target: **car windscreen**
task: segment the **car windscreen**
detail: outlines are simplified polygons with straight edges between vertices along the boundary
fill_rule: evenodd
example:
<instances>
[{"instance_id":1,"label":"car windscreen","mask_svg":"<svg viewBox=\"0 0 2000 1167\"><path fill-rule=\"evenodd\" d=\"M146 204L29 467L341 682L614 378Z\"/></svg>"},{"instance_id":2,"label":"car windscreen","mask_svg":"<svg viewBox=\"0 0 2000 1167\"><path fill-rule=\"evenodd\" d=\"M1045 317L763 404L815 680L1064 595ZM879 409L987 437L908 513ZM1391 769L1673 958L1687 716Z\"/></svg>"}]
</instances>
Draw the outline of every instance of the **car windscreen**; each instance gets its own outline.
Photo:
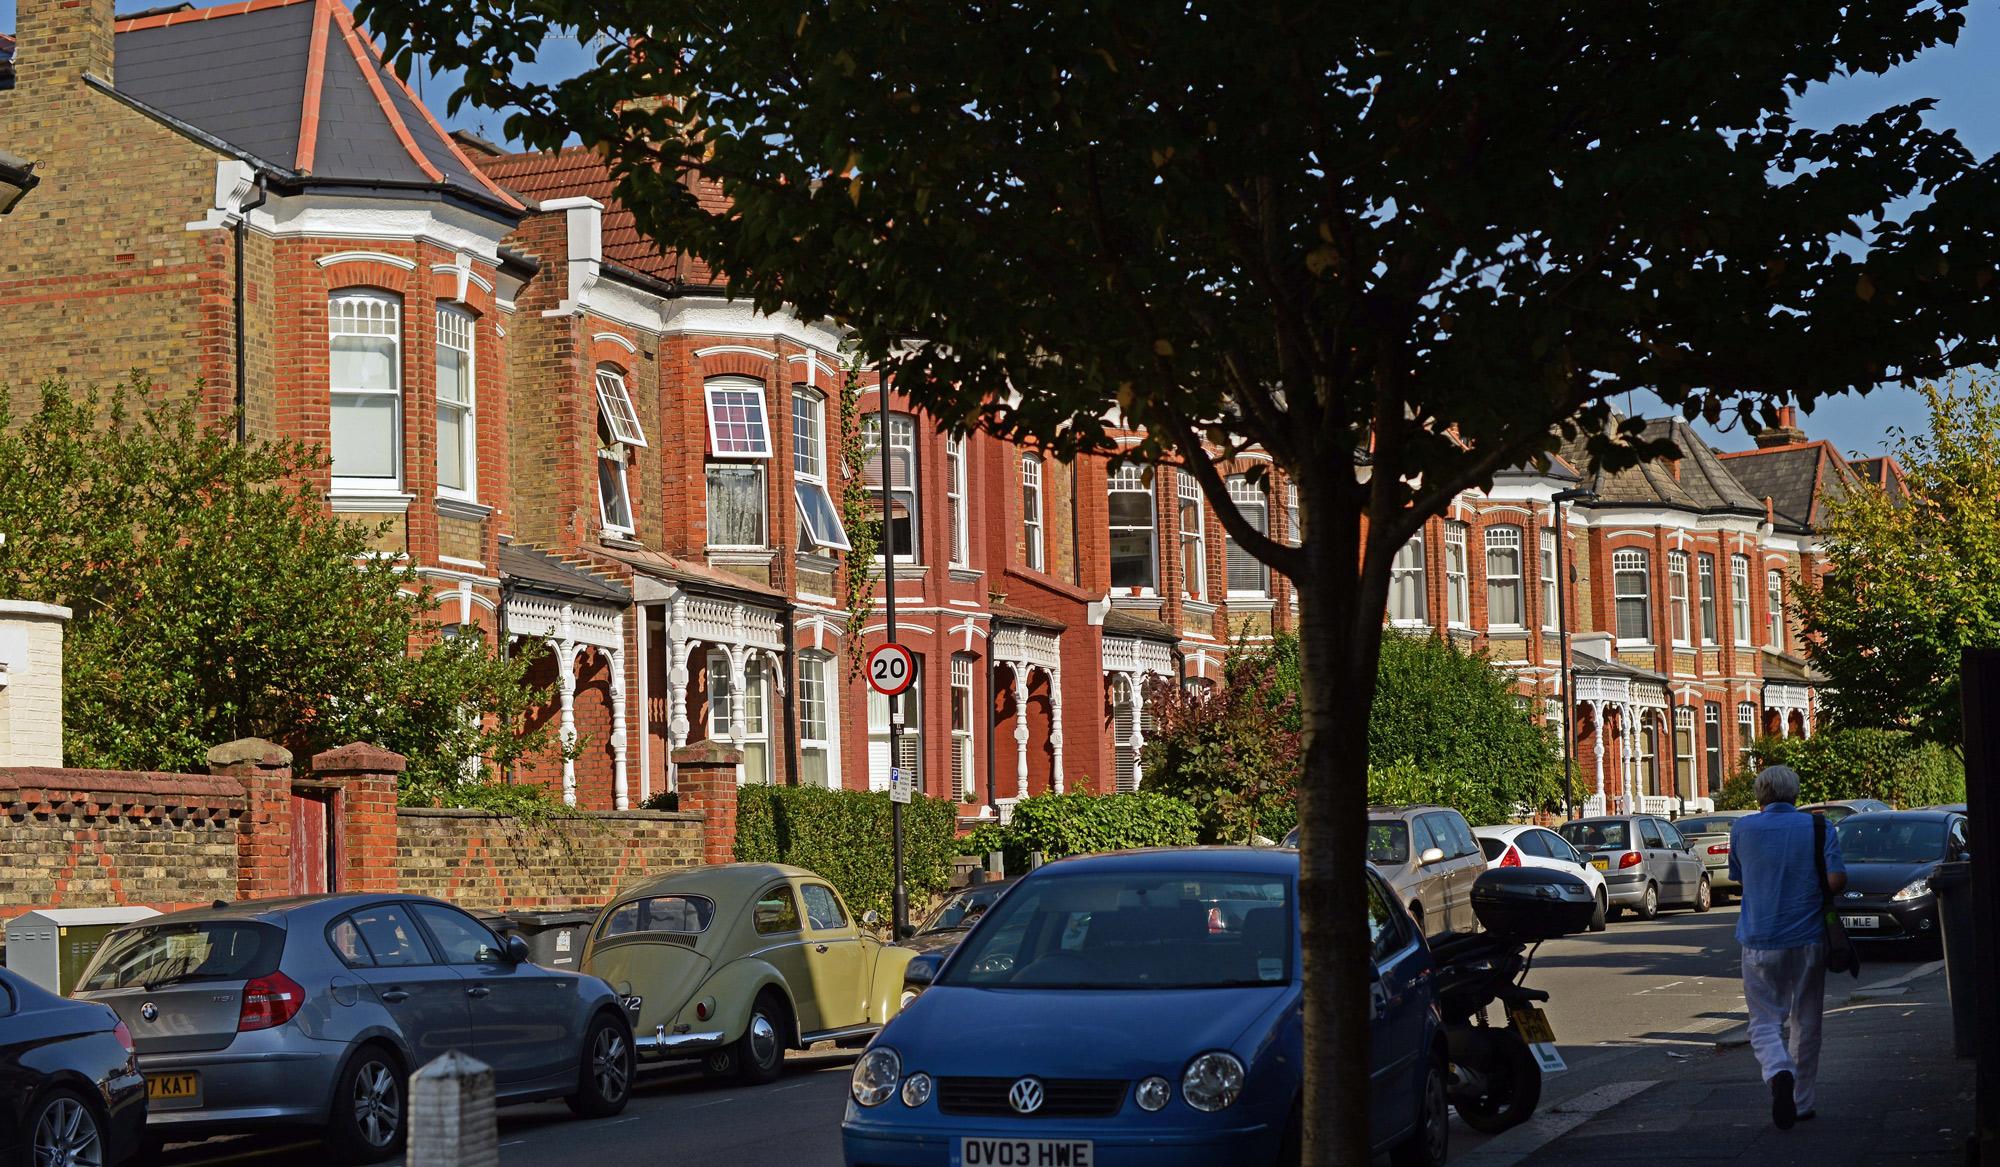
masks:
<instances>
[{"instance_id":1,"label":"car windscreen","mask_svg":"<svg viewBox=\"0 0 2000 1167\"><path fill-rule=\"evenodd\" d=\"M1940 860L1944 852L1945 824L1939 821L1901 820L1890 818L1875 819L1848 817L1835 826L1842 858L1847 863L1883 863L1906 864Z\"/></svg>"},{"instance_id":2,"label":"car windscreen","mask_svg":"<svg viewBox=\"0 0 2000 1167\"><path fill-rule=\"evenodd\" d=\"M272 925L253 921L207 921L146 925L114 933L104 943L79 989L83 991L109 990L137 986L156 988L172 983L244 980L267 975L277 969L284 944L285 931Z\"/></svg>"},{"instance_id":3,"label":"car windscreen","mask_svg":"<svg viewBox=\"0 0 2000 1167\"><path fill-rule=\"evenodd\" d=\"M1732 830L1735 819L1724 817L1706 818L1696 817L1677 820L1674 824L1683 836L1707 834L1729 834Z\"/></svg>"},{"instance_id":4,"label":"car windscreen","mask_svg":"<svg viewBox=\"0 0 2000 1167\"><path fill-rule=\"evenodd\" d=\"M941 983L971 988L1188 989L1263 986L1288 983L1293 977L1294 907L1291 878L1249 873L1135 871L1042 876L1022 885L991 908L951 962Z\"/></svg>"},{"instance_id":5,"label":"car windscreen","mask_svg":"<svg viewBox=\"0 0 2000 1167\"><path fill-rule=\"evenodd\" d=\"M949 899L924 921L919 932L926 933L968 927L997 900L1003 888L983 889L961 891Z\"/></svg>"},{"instance_id":6,"label":"car windscreen","mask_svg":"<svg viewBox=\"0 0 2000 1167\"><path fill-rule=\"evenodd\" d=\"M1410 856L1410 839L1408 823L1397 819L1372 819L1369 824L1368 839L1368 861L1375 864L1398 865L1408 863Z\"/></svg>"},{"instance_id":7,"label":"car windscreen","mask_svg":"<svg viewBox=\"0 0 2000 1167\"><path fill-rule=\"evenodd\" d=\"M1579 821L1564 824L1558 831L1571 845L1582 850L1623 850L1631 848L1629 824L1623 820L1602 822Z\"/></svg>"}]
</instances>

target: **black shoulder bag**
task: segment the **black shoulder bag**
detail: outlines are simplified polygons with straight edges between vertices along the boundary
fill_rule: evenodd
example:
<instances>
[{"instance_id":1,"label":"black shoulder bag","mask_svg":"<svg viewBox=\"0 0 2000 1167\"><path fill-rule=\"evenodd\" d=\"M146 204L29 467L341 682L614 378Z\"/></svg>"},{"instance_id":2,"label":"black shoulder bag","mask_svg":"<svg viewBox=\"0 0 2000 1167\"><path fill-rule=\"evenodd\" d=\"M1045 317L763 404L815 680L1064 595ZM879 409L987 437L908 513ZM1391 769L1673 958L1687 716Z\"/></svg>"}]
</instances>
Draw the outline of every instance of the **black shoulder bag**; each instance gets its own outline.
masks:
<instances>
[{"instance_id":1,"label":"black shoulder bag","mask_svg":"<svg viewBox=\"0 0 2000 1167\"><path fill-rule=\"evenodd\" d=\"M1860 966L1855 945L1842 924L1833 900L1833 894L1828 886L1824 850L1828 825L1823 815L1813 816L1813 852L1821 900L1821 911L1825 935L1825 965L1828 971L1836 973L1846 972L1858 979Z\"/></svg>"}]
</instances>

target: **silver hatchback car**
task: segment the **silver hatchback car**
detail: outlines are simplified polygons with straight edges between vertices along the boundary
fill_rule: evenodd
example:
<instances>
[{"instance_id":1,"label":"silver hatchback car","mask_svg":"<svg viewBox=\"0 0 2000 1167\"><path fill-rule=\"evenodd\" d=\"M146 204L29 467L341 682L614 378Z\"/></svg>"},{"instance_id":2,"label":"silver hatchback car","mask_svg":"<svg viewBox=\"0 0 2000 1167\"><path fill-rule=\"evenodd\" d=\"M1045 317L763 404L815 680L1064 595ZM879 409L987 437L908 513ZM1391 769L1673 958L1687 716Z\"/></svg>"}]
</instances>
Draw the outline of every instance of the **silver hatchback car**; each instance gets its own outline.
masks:
<instances>
[{"instance_id":1,"label":"silver hatchback car","mask_svg":"<svg viewBox=\"0 0 2000 1167\"><path fill-rule=\"evenodd\" d=\"M396 1155L406 1136L408 1074L447 1051L461 1051L493 1067L497 1099L509 1103L563 1096L580 1117L616 1115L628 1099L634 1066L630 1024L615 993L599 978L536 966L518 936L503 941L471 915L433 898L390 894L345 894L238 903L163 915L119 930L107 937L73 995L111 1005L132 1033L150 1096L149 1134L174 1141L254 1128L291 1126L321 1130L331 1152L344 1162L370 1162Z\"/></svg>"}]
</instances>

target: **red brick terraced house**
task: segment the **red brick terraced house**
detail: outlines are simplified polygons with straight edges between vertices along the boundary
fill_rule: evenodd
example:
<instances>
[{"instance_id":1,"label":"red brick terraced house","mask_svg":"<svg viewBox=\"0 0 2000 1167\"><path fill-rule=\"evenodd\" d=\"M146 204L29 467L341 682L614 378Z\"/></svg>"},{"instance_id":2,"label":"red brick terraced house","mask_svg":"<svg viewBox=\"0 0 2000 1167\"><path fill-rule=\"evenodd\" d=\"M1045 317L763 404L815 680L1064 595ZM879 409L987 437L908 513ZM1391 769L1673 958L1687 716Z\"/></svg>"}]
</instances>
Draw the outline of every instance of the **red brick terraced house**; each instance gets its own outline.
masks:
<instances>
[{"instance_id":1,"label":"red brick terraced house","mask_svg":"<svg viewBox=\"0 0 2000 1167\"><path fill-rule=\"evenodd\" d=\"M15 40L0 39L0 144L39 163L43 186L0 226L0 345L22 374L110 384L135 369L218 420L240 411L245 436L303 438L331 452L324 487L333 510L391 524L380 550L402 557L442 595L442 621L550 648L536 666L555 696L540 715L574 748L520 769L581 808L626 808L675 786L674 749L710 737L743 750L741 781L885 788L892 716L905 724L899 766L972 819L1045 791L1138 788L1151 684L1215 685L1228 652L1296 627L1296 591L1232 544L1184 467L1093 455L1067 462L981 434L957 440L893 391L885 434L874 371L850 368L838 329L736 304L707 264L642 240L592 153L515 154L445 131L381 61L341 0L259 0L114 18L110 0L21 0ZM1591 806L1695 804L1715 791L1757 732L1811 732L1813 687L1784 598L1784 572L1817 570L1816 524L1827 492L1897 478L1887 459L1852 466L1787 420L1753 451L1717 458L1684 423L1650 423L1682 448L1681 459L1615 475L1585 474L1577 452L1462 495L1397 557L1386 623L1484 651L1517 673L1522 699L1557 721L1570 711ZM872 506L888 505L887 564L856 622L847 609L841 402L852 375ZM1218 466L1247 518L1287 542L1300 538L1294 492L1255 450ZM894 703L871 694L849 662L886 638L885 589L896 591L897 637L918 658L917 684ZM1557 540L1575 582L1557 619ZM1595 489L1595 503L1556 505L1557 492ZM1570 677L1559 649L1561 626L1573 633Z\"/></svg>"}]
</instances>

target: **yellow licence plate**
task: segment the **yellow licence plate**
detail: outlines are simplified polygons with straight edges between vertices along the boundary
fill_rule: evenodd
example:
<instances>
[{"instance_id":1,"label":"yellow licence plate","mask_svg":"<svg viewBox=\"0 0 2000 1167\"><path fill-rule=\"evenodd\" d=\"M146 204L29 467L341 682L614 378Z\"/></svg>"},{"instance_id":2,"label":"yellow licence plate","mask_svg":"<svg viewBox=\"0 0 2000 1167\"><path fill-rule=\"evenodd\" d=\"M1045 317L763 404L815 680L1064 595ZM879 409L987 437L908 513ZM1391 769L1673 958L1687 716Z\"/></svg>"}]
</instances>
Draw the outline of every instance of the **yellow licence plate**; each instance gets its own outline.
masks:
<instances>
[{"instance_id":1,"label":"yellow licence plate","mask_svg":"<svg viewBox=\"0 0 2000 1167\"><path fill-rule=\"evenodd\" d=\"M1591 861L1593 867L1600 871L1608 871L1609 867L1608 858L1593 858Z\"/></svg>"},{"instance_id":2,"label":"yellow licence plate","mask_svg":"<svg viewBox=\"0 0 2000 1167\"><path fill-rule=\"evenodd\" d=\"M162 1102L189 1101L198 1100L200 1093L200 1075L195 1072L178 1072L145 1075L149 1101Z\"/></svg>"},{"instance_id":3,"label":"yellow licence plate","mask_svg":"<svg viewBox=\"0 0 2000 1167\"><path fill-rule=\"evenodd\" d=\"M1553 1044L1556 1040L1552 1027L1544 1011L1538 1008L1525 1008L1511 1011L1510 1016L1522 1039L1530 1044Z\"/></svg>"}]
</instances>

